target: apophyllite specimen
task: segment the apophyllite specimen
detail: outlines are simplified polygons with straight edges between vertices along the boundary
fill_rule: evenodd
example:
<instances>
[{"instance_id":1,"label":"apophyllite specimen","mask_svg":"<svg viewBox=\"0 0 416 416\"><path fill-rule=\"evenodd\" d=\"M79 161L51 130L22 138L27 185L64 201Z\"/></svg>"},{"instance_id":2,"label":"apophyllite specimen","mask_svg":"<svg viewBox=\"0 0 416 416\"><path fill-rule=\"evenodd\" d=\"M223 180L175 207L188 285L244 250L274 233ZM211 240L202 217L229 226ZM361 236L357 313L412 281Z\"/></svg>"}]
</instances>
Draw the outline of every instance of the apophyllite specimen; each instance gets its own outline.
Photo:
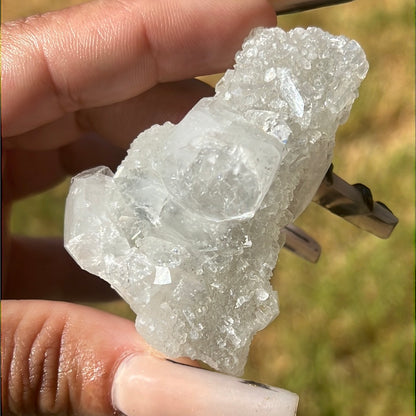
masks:
<instances>
[{"instance_id":1,"label":"apophyllite specimen","mask_svg":"<svg viewBox=\"0 0 416 416\"><path fill-rule=\"evenodd\" d=\"M234 69L228 71L218 85L215 97L202 99L179 124L156 125L139 135L132 143L128 155L114 174L107 168L99 167L80 174L73 179L67 202L65 224L65 247L81 267L107 281L126 300L137 315L136 328L150 345L171 357L186 356L204 361L214 368L229 373L242 374L253 335L268 324L279 313L277 296L269 281L284 239L283 227L294 220L311 200L331 162L336 129L348 116L360 83L366 74L368 66L364 53L356 42L341 36L333 36L317 28L295 29L287 33L278 28L268 29L258 28L251 33L236 56Z\"/></svg>"}]
</instances>

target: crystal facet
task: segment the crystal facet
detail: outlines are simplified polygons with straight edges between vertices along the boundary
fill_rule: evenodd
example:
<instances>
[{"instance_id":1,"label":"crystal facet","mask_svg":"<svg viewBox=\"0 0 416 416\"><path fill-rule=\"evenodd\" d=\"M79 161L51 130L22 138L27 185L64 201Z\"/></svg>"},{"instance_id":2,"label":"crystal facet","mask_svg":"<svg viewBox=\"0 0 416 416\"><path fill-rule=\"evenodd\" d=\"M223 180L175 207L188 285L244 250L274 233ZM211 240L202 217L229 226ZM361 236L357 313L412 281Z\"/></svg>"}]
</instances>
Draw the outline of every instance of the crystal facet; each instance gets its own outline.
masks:
<instances>
[{"instance_id":1,"label":"crystal facet","mask_svg":"<svg viewBox=\"0 0 416 416\"><path fill-rule=\"evenodd\" d=\"M201 99L179 124L156 125L140 134L132 144L125 159L114 174L108 168L100 167L84 172L73 179L67 202L65 224L65 247L82 268L103 278L126 300L137 315L136 328L152 346L171 357L186 356L204 361L215 369L234 374L242 374L252 336L279 314L277 296L269 281L284 239L282 228L294 220L311 200L331 162L336 129L348 116L359 86L369 67L358 43L341 36L333 36L317 28L295 29L287 33L278 28L267 29L257 28L250 34L237 54L234 69L227 72L217 86L215 97Z\"/></svg>"}]
</instances>

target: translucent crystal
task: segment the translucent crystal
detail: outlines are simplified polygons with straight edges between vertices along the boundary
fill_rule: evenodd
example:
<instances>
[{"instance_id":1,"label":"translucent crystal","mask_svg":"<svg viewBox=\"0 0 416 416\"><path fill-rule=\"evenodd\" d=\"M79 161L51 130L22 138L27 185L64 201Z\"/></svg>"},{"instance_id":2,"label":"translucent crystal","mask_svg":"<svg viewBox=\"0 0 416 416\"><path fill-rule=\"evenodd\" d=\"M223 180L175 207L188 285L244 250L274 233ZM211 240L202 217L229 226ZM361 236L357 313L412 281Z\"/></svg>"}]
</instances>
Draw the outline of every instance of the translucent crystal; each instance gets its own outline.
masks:
<instances>
[{"instance_id":1,"label":"translucent crystal","mask_svg":"<svg viewBox=\"0 0 416 416\"><path fill-rule=\"evenodd\" d=\"M130 305L137 315L136 328L152 346L171 357L186 356L204 361L215 369L239 375L243 370L253 335L268 324L279 313L277 296L269 281L280 249L284 243L282 228L296 218L310 201L330 164L336 129L347 118L361 81L369 68L363 52L357 43L341 36L332 36L317 28L296 29L287 33L278 28L268 29L258 28L251 33L236 56L235 68L227 72L217 87L215 97L202 99L179 124L157 125L140 134L132 144L127 156L114 174L102 166L74 177L67 201L65 224L65 246L81 267L105 279Z\"/></svg>"}]
</instances>

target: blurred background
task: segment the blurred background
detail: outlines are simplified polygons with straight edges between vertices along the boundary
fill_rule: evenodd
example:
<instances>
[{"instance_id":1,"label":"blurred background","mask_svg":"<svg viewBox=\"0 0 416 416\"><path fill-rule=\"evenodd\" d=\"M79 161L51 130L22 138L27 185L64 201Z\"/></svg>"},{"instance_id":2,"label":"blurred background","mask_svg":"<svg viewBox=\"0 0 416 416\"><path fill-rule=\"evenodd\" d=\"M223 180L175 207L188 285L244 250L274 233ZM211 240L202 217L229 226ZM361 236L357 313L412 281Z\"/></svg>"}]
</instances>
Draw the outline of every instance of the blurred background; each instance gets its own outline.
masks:
<instances>
[{"instance_id":1,"label":"blurred background","mask_svg":"<svg viewBox=\"0 0 416 416\"><path fill-rule=\"evenodd\" d=\"M309 206L297 223L321 243L322 256L317 264L310 264L285 250L281 252L272 282L279 294L281 314L271 325L257 335L253 342L245 377L292 390L300 395L299 415L310 416L360 415L373 416L405 416L414 414L414 204L415 200L414 97L414 3L409 0L357 0L352 3L280 17L277 24L286 30L298 26L317 26L335 34L342 34L357 40L365 50L370 64L370 69L348 121L338 132L334 163L336 173L351 183L361 182L370 187L376 200L384 202L401 220L389 240L381 240L360 230L314 205ZM49 191L17 202L12 212L12 231L32 236L62 236L64 206L69 180ZM11 20L80 3L83 0L2 0L2 21ZM122 301L92 305L134 319L133 315Z\"/></svg>"}]
</instances>

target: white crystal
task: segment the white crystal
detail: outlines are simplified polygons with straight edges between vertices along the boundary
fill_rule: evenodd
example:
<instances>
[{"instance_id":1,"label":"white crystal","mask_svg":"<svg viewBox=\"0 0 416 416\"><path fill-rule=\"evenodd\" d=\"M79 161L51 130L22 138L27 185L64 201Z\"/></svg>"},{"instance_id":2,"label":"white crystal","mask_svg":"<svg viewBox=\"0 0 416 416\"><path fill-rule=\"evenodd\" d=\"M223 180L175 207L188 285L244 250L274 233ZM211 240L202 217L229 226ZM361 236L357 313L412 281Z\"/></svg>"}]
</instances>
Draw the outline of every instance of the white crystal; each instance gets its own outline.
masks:
<instances>
[{"instance_id":1,"label":"white crystal","mask_svg":"<svg viewBox=\"0 0 416 416\"><path fill-rule=\"evenodd\" d=\"M235 68L227 72L217 87L215 97L202 99L179 124L157 125L140 134L132 144L127 156L114 175L107 168L99 167L74 177L67 201L65 224L65 246L81 267L109 282L137 314L136 328L152 346L171 357L186 356L201 360L222 371L239 375L243 370L252 336L278 315L277 295L269 281L284 239L281 229L296 218L310 201L331 161L336 128L346 119L368 66L364 53L357 43L341 36L333 36L316 28L296 29L287 33L278 28L266 29L258 28L253 31L237 54Z\"/></svg>"},{"instance_id":2,"label":"white crystal","mask_svg":"<svg viewBox=\"0 0 416 416\"><path fill-rule=\"evenodd\" d=\"M161 266L155 266L155 278L153 283L157 285L162 285L169 284L172 282L169 267Z\"/></svg>"}]
</instances>

